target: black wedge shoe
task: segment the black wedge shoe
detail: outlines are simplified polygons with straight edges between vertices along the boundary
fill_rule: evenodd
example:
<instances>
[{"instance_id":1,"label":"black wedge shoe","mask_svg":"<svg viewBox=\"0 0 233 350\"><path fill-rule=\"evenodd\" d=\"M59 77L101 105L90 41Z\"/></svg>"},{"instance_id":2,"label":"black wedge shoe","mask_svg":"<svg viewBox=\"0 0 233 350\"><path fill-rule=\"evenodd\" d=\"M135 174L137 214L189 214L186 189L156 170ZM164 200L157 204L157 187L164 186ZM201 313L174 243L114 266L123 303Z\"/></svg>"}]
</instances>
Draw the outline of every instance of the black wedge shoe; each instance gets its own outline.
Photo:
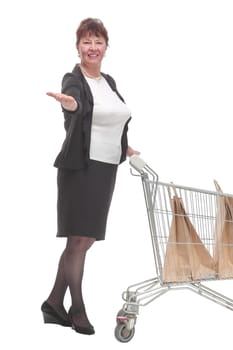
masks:
<instances>
[{"instance_id":1,"label":"black wedge shoe","mask_svg":"<svg viewBox=\"0 0 233 350\"><path fill-rule=\"evenodd\" d=\"M95 331L93 326L91 324L89 327L85 327L79 326L73 322L72 318L71 307L68 313L70 320L71 318L72 325L72 329L78 333L87 335L91 335L95 334Z\"/></svg>"},{"instance_id":2,"label":"black wedge shoe","mask_svg":"<svg viewBox=\"0 0 233 350\"><path fill-rule=\"evenodd\" d=\"M73 323L72 324L72 329L76 331L78 333L84 334L87 335L91 335L95 334L95 331L93 326L86 327L82 327L77 325Z\"/></svg>"},{"instance_id":3,"label":"black wedge shoe","mask_svg":"<svg viewBox=\"0 0 233 350\"><path fill-rule=\"evenodd\" d=\"M41 307L42 315L43 313L44 323L46 323L57 324L66 327L71 327L72 325L71 321L68 320L61 317L46 300L42 305Z\"/></svg>"}]
</instances>

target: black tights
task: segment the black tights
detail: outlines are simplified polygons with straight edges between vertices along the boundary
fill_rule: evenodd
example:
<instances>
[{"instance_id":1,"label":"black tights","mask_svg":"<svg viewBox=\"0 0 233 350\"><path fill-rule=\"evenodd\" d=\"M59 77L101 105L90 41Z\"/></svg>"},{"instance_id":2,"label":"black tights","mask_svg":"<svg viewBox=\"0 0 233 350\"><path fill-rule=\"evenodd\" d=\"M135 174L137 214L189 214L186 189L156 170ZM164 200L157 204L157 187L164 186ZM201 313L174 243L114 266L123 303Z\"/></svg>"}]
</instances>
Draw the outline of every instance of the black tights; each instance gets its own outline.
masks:
<instances>
[{"instance_id":1,"label":"black tights","mask_svg":"<svg viewBox=\"0 0 233 350\"><path fill-rule=\"evenodd\" d=\"M71 237L68 237L66 247L60 258L57 274L54 286L47 300L47 301L63 318L67 319L68 317L67 313L64 307L64 299L68 286L70 291L72 304L71 312L74 323L83 327L91 326L86 314L85 307L82 295L82 282L86 252L91 246L95 242L94 238L83 237L79 236L75 236Z\"/></svg>"}]
</instances>

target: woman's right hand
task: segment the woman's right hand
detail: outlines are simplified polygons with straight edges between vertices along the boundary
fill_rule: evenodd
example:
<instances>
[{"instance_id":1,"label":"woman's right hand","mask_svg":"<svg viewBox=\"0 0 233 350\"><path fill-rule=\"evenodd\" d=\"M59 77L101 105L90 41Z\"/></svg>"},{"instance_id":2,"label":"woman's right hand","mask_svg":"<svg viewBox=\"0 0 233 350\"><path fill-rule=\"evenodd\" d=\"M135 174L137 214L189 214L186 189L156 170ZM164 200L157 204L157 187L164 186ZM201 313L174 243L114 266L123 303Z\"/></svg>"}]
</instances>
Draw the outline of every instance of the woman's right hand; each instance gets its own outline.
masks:
<instances>
[{"instance_id":1,"label":"woman's right hand","mask_svg":"<svg viewBox=\"0 0 233 350\"><path fill-rule=\"evenodd\" d=\"M60 102L64 109L71 111L75 111L78 107L78 105L75 99L71 96L65 94L59 93L47 92L46 94L51 97L52 97L58 101L59 102Z\"/></svg>"}]
</instances>

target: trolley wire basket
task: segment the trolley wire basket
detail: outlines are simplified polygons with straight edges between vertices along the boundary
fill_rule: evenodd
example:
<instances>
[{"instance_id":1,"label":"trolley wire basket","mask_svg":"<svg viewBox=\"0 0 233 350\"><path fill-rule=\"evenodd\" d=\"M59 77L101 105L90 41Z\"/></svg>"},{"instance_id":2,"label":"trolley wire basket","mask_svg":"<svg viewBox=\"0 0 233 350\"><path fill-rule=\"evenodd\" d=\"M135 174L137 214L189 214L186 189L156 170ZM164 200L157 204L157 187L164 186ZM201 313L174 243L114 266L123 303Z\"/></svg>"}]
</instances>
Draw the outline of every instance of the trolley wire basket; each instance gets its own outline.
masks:
<instances>
[{"instance_id":1,"label":"trolley wire basket","mask_svg":"<svg viewBox=\"0 0 233 350\"><path fill-rule=\"evenodd\" d=\"M139 156L131 156L130 161L132 175L140 177L142 182L154 256L156 274L154 278L129 286L122 296L124 303L122 308L117 315L117 324L115 330L115 337L121 342L128 342L133 338L135 331L135 326L140 306L146 306L168 291L176 289L188 289L233 311L233 300L204 285L202 281L228 279L233 277L233 195L224 193L219 188L215 191L210 191L168 183L160 182L157 173L151 169Z\"/></svg>"}]
</instances>

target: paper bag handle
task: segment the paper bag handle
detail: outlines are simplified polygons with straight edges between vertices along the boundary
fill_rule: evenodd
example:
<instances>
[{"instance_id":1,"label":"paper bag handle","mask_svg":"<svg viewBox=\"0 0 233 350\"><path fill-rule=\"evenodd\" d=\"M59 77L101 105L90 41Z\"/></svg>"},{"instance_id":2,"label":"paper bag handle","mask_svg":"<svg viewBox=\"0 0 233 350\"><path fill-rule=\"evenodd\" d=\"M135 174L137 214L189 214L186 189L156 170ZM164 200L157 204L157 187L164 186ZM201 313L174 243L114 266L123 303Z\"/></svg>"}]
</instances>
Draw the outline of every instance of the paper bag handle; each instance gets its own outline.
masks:
<instances>
[{"instance_id":1,"label":"paper bag handle","mask_svg":"<svg viewBox=\"0 0 233 350\"><path fill-rule=\"evenodd\" d=\"M216 180L214 178L213 182L214 180L215 187L217 191L223 193L223 192L220 186Z\"/></svg>"}]
</instances>

